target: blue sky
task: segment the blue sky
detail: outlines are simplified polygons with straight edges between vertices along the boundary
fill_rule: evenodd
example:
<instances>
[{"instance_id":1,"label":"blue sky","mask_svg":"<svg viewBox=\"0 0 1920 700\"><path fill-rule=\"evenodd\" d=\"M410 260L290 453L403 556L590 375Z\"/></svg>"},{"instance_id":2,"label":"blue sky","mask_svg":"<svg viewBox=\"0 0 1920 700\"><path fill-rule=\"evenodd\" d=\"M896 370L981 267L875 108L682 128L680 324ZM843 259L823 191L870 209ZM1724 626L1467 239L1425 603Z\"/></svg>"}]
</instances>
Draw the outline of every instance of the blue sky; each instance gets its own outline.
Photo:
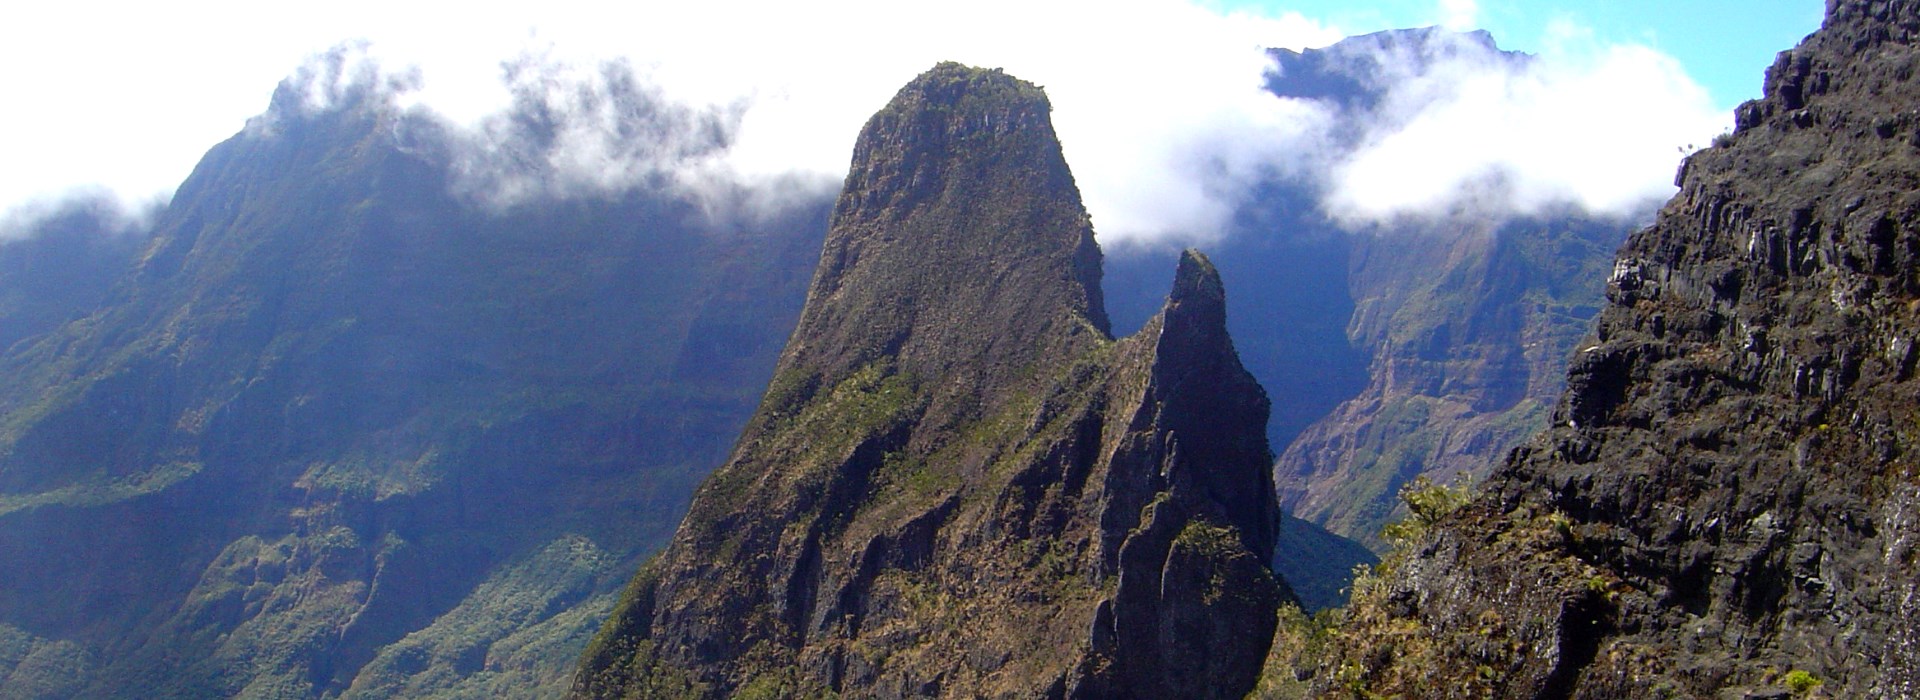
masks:
<instances>
[{"instance_id":1,"label":"blue sky","mask_svg":"<svg viewBox=\"0 0 1920 700\"><path fill-rule=\"evenodd\" d=\"M1503 48L1537 53L1548 47L1556 22L1590 31L1595 41L1604 44L1633 43L1645 45L1677 58L1691 76L1709 90L1716 105L1726 110L1760 95L1763 72L1778 52L1791 47L1819 27L1825 10L1823 0L1670 0L1666 2L1586 0L1483 0L1451 3L1432 0L1372 0L1365 2L1334 0L1226 0L1221 6L1277 14L1292 11L1354 33L1393 28L1446 23L1447 4L1473 17L1473 26L1491 31Z\"/></svg>"}]
</instances>

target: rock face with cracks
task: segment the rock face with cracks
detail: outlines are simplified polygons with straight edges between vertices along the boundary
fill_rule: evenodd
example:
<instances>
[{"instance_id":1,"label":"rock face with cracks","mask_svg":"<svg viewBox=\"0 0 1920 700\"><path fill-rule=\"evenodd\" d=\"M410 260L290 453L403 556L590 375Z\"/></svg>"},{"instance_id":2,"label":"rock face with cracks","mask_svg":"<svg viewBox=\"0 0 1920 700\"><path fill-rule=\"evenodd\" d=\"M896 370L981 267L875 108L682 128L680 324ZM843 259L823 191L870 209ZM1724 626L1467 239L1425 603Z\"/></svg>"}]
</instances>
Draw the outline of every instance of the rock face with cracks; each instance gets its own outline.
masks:
<instances>
[{"instance_id":1,"label":"rock face with cracks","mask_svg":"<svg viewBox=\"0 0 1920 700\"><path fill-rule=\"evenodd\" d=\"M1318 679L1324 690L1466 697L1783 697L1815 685L1832 697L1911 697L1920 692L1920 577L1914 573L1920 535L1920 386L1914 378L1920 323L1920 51L1920 2L1834 0L1824 27L1768 70L1765 97L1739 107L1736 131L1686 161L1677 193L1652 227L1634 235L1619 254L1595 336L1576 354L1552 427L1514 454L1480 499L1441 521L1375 588L1362 592Z\"/></svg>"},{"instance_id":2,"label":"rock face with cracks","mask_svg":"<svg viewBox=\"0 0 1920 700\"><path fill-rule=\"evenodd\" d=\"M833 693L867 697L1240 697L1252 686L1272 634L1276 607L1292 595L1267 569L1279 527L1264 430L1269 399L1240 364L1225 330L1224 295L1218 274L1198 252L1184 255L1162 314L1129 339L1111 339L1099 285L1101 256L1037 87L1000 73L948 63L919 76L867 123L858 143L802 317L766 395L728 462L702 486L670 547L642 568L584 659L573 693L581 697L803 697Z\"/></svg>"}]
</instances>

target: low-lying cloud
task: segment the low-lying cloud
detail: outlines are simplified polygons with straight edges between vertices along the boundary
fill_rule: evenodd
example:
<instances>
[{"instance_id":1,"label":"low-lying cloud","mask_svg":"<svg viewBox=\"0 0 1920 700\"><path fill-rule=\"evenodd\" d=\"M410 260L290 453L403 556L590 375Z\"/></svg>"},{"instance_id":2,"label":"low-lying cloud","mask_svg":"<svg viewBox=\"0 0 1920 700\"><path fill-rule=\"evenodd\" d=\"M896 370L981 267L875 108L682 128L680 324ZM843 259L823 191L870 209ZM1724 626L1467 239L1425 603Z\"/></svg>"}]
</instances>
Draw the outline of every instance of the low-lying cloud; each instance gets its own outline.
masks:
<instances>
[{"instance_id":1,"label":"low-lying cloud","mask_svg":"<svg viewBox=\"0 0 1920 700\"><path fill-rule=\"evenodd\" d=\"M127 240L149 235L152 221L161 205L158 201L128 202L110 190L98 187L79 187L56 196L44 197L21 203L0 213L0 244L51 234L63 234L104 240Z\"/></svg>"},{"instance_id":2,"label":"low-lying cloud","mask_svg":"<svg viewBox=\"0 0 1920 700\"><path fill-rule=\"evenodd\" d=\"M1483 214L1532 215L1573 205L1593 215L1629 218L1672 193L1672 173L1681 155L1731 124L1671 58L1640 46L1567 46L1578 41L1570 38L1543 55L1526 60L1506 60L1485 45L1455 35L1450 50L1386 85L1384 99L1366 119L1357 143L1328 159L1320 174L1325 182L1323 206L1338 220L1350 224L1383 224L1399 218L1474 209Z\"/></svg>"},{"instance_id":3,"label":"low-lying cloud","mask_svg":"<svg viewBox=\"0 0 1920 700\"><path fill-rule=\"evenodd\" d=\"M130 10L137 32L108 29L91 58L94 70L26 86L62 98L73 119L33 119L34 142L0 180L0 210L78 183L98 183L134 200L172 191L199 153L261 108L266 90L295 65L308 107L328 109L347 85L373 85L402 106L431 112L458 137L456 190L493 206L667 184L692 192L714 217L743 215L831 192L844 172L859 125L906 81L942 59L999 68L1047 87L1064 147L1102 239L1109 242L1202 242L1219 234L1254 187L1278 179L1312 185L1332 219L1358 228L1472 206L1522 213L1568 204L1611 213L1643 206L1669 192L1680 146L1709 139L1726 120L1670 59L1643 47L1584 45L1571 30L1561 46L1522 66L1466 54L1412 70L1385 55L1385 97L1361 124L1326 101L1278 98L1265 91L1272 47L1299 49L1329 45L1345 32L1294 13L1273 17L1227 12L1178 0L984 0L959 6L858 0L821 7L753 0L733 3L388 3L343 0L307 17L266 17L244 26L204 22L208 15L258 16L252 5ZM60 48L23 35L0 59L47 62ZM1446 0L1437 6L1435 20L1464 26L1479 9L1471 0ZM58 24L78 17L23 17ZM39 15L80 11L39 6ZM122 92L118 79L147 86Z\"/></svg>"}]
</instances>

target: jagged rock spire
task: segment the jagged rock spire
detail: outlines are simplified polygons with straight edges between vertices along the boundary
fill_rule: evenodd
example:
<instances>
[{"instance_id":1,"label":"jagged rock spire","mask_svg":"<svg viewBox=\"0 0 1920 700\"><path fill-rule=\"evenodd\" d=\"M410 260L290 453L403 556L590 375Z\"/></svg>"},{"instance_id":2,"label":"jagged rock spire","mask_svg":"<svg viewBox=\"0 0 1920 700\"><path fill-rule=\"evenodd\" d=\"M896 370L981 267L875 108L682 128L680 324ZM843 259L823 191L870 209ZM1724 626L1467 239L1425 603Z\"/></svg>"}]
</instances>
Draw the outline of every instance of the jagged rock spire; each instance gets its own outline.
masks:
<instances>
[{"instance_id":1,"label":"jagged rock spire","mask_svg":"<svg viewBox=\"0 0 1920 700\"><path fill-rule=\"evenodd\" d=\"M1267 398L1233 355L1219 276L1198 253L1184 258L1167 310L1140 334L1117 342L1109 337L1099 289L1100 254L1037 88L1002 73L943 63L906 86L863 130L803 316L759 411L727 463L700 490L672 546L644 567L584 661L575 691L580 696L721 696L752 690L784 695L1031 697L1241 697L1253 682L1285 590L1268 572L1277 516L1265 437Z\"/></svg>"}]
</instances>

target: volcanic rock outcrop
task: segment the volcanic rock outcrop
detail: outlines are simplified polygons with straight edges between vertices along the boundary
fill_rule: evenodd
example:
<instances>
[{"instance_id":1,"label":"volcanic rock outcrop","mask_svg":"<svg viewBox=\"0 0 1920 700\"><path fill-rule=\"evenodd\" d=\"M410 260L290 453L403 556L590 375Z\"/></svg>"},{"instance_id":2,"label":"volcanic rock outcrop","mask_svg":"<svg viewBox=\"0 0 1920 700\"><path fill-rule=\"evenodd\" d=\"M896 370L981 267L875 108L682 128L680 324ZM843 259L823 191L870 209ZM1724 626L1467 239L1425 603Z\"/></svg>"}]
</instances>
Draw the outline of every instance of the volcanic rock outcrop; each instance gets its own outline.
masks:
<instances>
[{"instance_id":1,"label":"volcanic rock outcrop","mask_svg":"<svg viewBox=\"0 0 1920 700\"><path fill-rule=\"evenodd\" d=\"M1391 575L1359 592L1334 658L1322 665L1322 689L1455 697L1781 697L1817 686L1833 697L1914 697L1920 690L1920 578L1914 566L1920 544L1920 387L1914 379L1920 324L1920 49L1920 2L1830 1L1825 26L1769 69L1764 98L1739 107L1736 131L1686 161L1674 197L1652 227L1633 235L1618 257L1596 333L1576 354L1552 427L1513 455L1482 497L1436 524L1433 535L1398 561Z\"/></svg>"}]
</instances>

